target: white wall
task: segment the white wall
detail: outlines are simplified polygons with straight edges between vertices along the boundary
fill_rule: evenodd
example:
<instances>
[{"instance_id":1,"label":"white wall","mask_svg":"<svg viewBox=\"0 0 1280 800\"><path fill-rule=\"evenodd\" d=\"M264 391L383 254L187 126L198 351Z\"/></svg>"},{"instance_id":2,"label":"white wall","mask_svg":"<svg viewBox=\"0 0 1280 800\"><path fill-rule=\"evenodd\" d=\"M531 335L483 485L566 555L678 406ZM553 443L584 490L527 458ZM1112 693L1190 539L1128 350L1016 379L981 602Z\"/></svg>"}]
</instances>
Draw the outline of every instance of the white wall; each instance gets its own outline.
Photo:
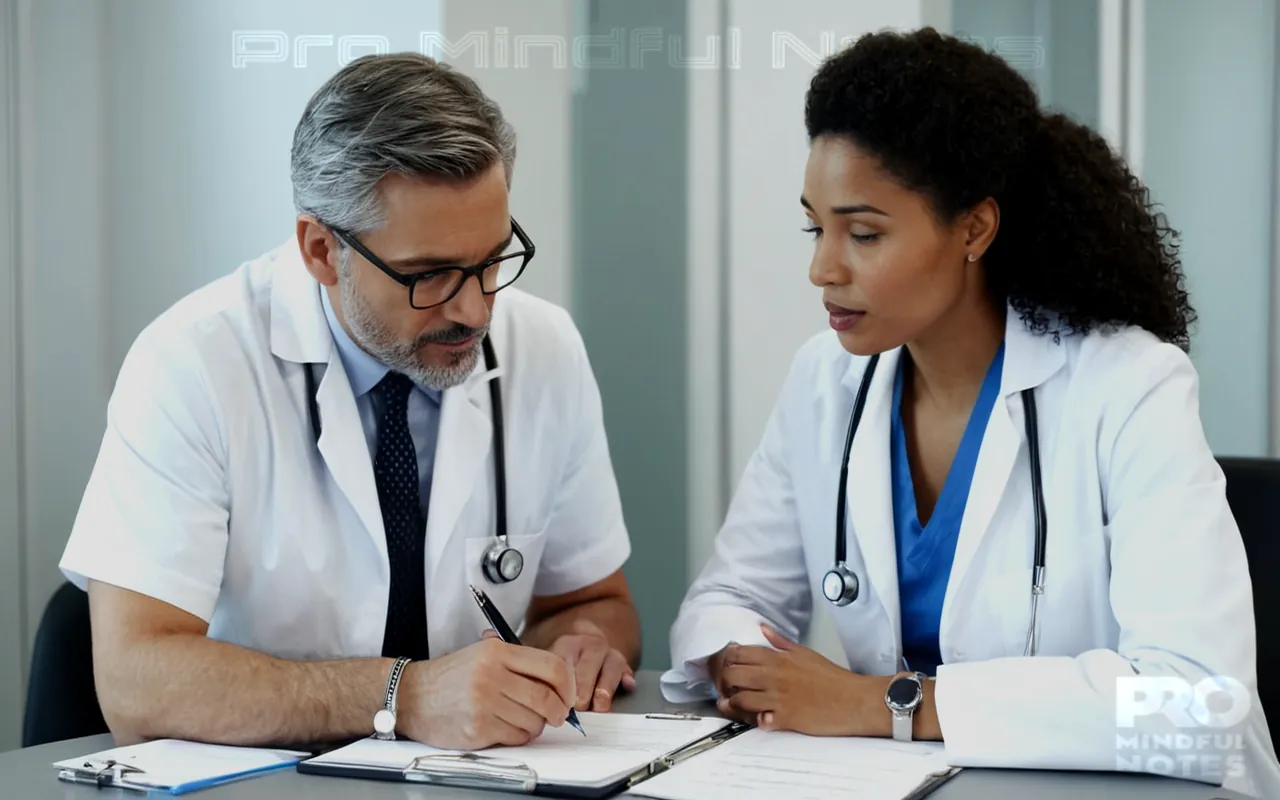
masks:
<instances>
[{"instance_id":1,"label":"white wall","mask_svg":"<svg viewBox=\"0 0 1280 800\"><path fill-rule=\"evenodd\" d=\"M443 0L443 30L450 46L459 47L468 40L486 43L487 51L482 57L474 46L452 57L441 51L435 54L475 79L486 93L496 100L517 131L518 153L511 198L511 211L538 247L537 256L519 282L520 288L568 308L570 303L573 256L572 177L572 103L575 74L571 44L575 31L575 0ZM563 45L539 44L555 41Z\"/></svg>"},{"instance_id":2,"label":"white wall","mask_svg":"<svg viewBox=\"0 0 1280 800\"><path fill-rule=\"evenodd\" d=\"M725 71L692 78L689 187L695 223L690 226L691 333L696 339L703 315L719 315L723 342L696 342L692 363L691 398L694 441L690 446L695 478L709 491L716 482L704 475L712 461L732 492L760 437L797 347L826 325L819 291L807 281L812 242L800 231L804 219L799 203L808 148L803 116L804 96L818 60L865 31L932 24L946 30L951 6L932 0L812 0L799 4L726 0L727 19L721 20ZM716 511L706 496L691 508L690 568L695 574L704 563L723 512L724 498L714 493ZM819 603L809 644L842 664L843 657L824 605ZM716 31L717 15L711 8L695 7L690 16L694 54L705 54L703 35ZM723 431L709 429L713 408L728 416ZM706 181L725 181L721 192L708 189ZM714 375L710 373L723 351L728 359ZM719 292L727 292L727 308L720 307ZM717 80L728 80L721 96Z\"/></svg>"}]
</instances>

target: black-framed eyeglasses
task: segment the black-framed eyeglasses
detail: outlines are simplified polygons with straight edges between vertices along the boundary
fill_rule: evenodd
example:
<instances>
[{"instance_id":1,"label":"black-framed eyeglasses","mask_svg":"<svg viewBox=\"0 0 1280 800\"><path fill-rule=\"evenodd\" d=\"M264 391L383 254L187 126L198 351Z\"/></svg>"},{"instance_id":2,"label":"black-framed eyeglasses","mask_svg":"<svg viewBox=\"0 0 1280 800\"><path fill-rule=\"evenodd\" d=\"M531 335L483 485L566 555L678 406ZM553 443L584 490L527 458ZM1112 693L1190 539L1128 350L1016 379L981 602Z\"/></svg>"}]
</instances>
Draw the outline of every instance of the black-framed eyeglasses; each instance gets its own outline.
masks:
<instances>
[{"instance_id":1,"label":"black-framed eyeglasses","mask_svg":"<svg viewBox=\"0 0 1280 800\"><path fill-rule=\"evenodd\" d=\"M458 293L469 278L476 277L483 293L489 296L509 286L518 279L534 256L536 247L515 219L511 218L512 233L519 244L519 250L505 252L472 266L452 266L436 267L425 271L407 274L395 270L374 254L353 234L333 226L328 226L333 233L358 252L367 260L392 279L409 289L411 306L418 310L446 304Z\"/></svg>"}]
</instances>

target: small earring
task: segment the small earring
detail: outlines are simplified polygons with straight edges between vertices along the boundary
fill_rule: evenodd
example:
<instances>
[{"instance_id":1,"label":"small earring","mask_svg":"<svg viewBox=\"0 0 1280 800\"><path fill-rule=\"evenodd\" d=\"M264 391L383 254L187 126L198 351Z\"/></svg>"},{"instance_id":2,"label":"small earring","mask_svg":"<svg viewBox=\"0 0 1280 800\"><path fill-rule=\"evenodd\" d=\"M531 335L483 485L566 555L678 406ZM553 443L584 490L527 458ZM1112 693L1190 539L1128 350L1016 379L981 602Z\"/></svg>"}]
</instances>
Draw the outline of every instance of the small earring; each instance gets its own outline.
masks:
<instances>
[{"instance_id":1,"label":"small earring","mask_svg":"<svg viewBox=\"0 0 1280 800\"><path fill-rule=\"evenodd\" d=\"M969 262L973 262L977 260L977 256L978 255L972 253L968 254L967 259Z\"/></svg>"}]
</instances>

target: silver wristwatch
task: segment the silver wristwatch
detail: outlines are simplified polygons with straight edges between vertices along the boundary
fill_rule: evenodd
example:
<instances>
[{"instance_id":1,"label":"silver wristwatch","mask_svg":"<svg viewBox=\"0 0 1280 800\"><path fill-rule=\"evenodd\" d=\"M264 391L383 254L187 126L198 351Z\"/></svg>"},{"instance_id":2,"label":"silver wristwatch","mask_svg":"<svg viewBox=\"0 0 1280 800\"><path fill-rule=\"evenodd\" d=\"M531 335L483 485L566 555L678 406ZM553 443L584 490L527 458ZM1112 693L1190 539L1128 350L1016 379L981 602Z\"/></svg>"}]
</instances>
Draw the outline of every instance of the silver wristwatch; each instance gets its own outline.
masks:
<instances>
[{"instance_id":1,"label":"silver wristwatch","mask_svg":"<svg viewBox=\"0 0 1280 800\"><path fill-rule=\"evenodd\" d=\"M927 677L920 673L907 673L896 677L890 682L885 695L885 702L892 715L893 737L896 741L911 742L913 737L913 713L923 700L923 680Z\"/></svg>"},{"instance_id":2,"label":"silver wristwatch","mask_svg":"<svg viewBox=\"0 0 1280 800\"><path fill-rule=\"evenodd\" d=\"M384 699L384 706L377 711L374 717L374 737L383 740L392 740L396 739L397 713L397 701L399 684L405 669L412 659L401 657L395 661L389 674Z\"/></svg>"}]
</instances>

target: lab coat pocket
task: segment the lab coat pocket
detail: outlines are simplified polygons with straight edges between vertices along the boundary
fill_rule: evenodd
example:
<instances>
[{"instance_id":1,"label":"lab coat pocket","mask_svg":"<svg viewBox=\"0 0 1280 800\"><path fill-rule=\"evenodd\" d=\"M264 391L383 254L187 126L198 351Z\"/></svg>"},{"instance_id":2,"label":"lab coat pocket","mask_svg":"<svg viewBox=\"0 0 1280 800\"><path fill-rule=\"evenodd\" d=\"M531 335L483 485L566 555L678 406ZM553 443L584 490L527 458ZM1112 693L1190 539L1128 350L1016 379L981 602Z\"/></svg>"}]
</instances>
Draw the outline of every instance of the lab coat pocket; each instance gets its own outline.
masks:
<instances>
[{"instance_id":1,"label":"lab coat pocket","mask_svg":"<svg viewBox=\"0 0 1280 800\"><path fill-rule=\"evenodd\" d=\"M531 601L533 589L546 541L545 530L535 534L512 534L507 537L507 546L518 551L523 559L523 566L518 577L511 581L503 583L495 583L486 576L483 569L484 558L491 548L501 546L497 537L467 537L466 542L467 574L469 583L486 594L517 633L522 632L525 616Z\"/></svg>"}]
</instances>

